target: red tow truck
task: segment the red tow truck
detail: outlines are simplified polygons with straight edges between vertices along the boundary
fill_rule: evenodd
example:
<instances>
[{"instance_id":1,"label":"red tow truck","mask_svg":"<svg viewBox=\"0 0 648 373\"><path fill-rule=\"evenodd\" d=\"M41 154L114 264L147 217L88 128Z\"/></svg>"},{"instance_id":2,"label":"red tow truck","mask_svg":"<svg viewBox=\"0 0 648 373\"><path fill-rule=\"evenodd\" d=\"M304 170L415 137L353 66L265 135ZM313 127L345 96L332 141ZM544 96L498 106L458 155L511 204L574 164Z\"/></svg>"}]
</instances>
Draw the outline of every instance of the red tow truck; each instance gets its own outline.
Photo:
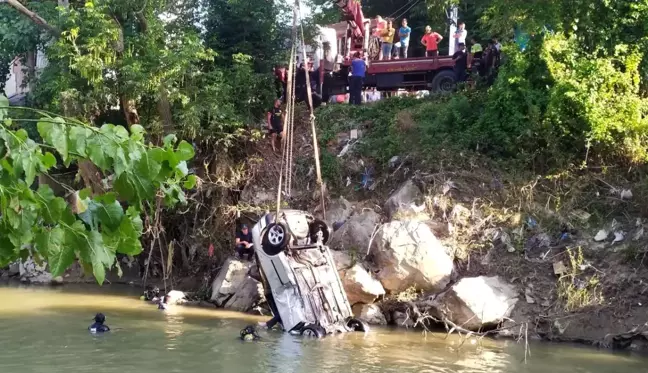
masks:
<instances>
[{"instance_id":1,"label":"red tow truck","mask_svg":"<svg viewBox=\"0 0 648 373\"><path fill-rule=\"evenodd\" d=\"M349 72L352 56L357 52L366 57L369 62L364 84L365 88L374 87L381 91L392 91L400 89L413 90L427 90L437 92L448 92L455 88L454 62L450 56L441 56L434 58L415 58L384 60L376 60L378 44L376 39L369 33L376 22L364 17L359 0L338 0L334 3L340 8L345 22L322 28L318 42L320 46L315 48L315 59L319 74L317 90L321 95L322 100L326 101L330 96L347 93Z\"/></svg>"}]
</instances>

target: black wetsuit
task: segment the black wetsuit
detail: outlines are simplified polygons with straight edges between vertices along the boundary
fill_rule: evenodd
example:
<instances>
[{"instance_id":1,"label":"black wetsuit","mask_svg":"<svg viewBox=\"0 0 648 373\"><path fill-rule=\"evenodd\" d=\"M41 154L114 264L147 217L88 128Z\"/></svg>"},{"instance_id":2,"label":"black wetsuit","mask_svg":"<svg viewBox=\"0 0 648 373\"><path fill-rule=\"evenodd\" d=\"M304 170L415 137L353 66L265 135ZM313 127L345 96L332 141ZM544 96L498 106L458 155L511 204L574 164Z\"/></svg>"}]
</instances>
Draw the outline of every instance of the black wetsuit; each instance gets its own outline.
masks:
<instances>
[{"instance_id":1,"label":"black wetsuit","mask_svg":"<svg viewBox=\"0 0 648 373\"><path fill-rule=\"evenodd\" d=\"M110 331L110 328L102 323L94 322L90 327L89 325L88 330L92 333L101 333Z\"/></svg>"}]
</instances>

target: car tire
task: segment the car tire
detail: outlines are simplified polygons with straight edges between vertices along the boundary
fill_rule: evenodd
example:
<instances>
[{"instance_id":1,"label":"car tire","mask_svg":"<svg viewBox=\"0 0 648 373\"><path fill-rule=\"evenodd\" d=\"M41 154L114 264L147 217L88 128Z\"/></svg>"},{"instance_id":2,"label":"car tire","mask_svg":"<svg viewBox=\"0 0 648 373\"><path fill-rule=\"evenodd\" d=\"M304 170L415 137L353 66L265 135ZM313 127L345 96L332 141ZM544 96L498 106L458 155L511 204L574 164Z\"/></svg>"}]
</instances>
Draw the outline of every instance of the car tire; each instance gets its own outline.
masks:
<instances>
[{"instance_id":1,"label":"car tire","mask_svg":"<svg viewBox=\"0 0 648 373\"><path fill-rule=\"evenodd\" d=\"M308 324L301 328L300 334L303 336L316 338L318 339L324 337L326 333L322 327L316 325Z\"/></svg>"},{"instance_id":2,"label":"car tire","mask_svg":"<svg viewBox=\"0 0 648 373\"><path fill-rule=\"evenodd\" d=\"M431 84L433 91L437 93L441 93L445 94L453 92L456 86L456 79L454 71L450 70L442 70L437 73L432 80Z\"/></svg>"},{"instance_id":3,"label":"car tire","mask_svg":"<svg viewBox=\"0 0 648 373\"><path fill-rule=\"evenodd\" d=\"M310 223L309 228L309 236L312 243L316 243L318 239L318 234L321 230L322 234L322 244L326 245L330 237L330 231L326 223L321 220L317 219Z\"/></svg>"},{"instance_id":4,"label":"car tire","mask_svg":"<svg viewBox=\"0 0 648 373\"><path fill-rule=\"evenodd\" d=\"M371 330L370 329L369 325L365 322L361 320L354 318L350 318L347 322L347 327L352 331L362 332L367 333Z\"/></svg>"},{"instance_id":5,"label":"car tire","mask_svg":"<svg viewBox=\"0 0 648 373\"><path fill-rule=\"evenodd\" d=\"M287 228L284 224L280 223L271 223L266 229L263 235L262 242L263 249L264 253L270 256L273 256L278 254L284 250L288 244L290 240L290 236L289 232Z\"/></svg>"}]
</instances>

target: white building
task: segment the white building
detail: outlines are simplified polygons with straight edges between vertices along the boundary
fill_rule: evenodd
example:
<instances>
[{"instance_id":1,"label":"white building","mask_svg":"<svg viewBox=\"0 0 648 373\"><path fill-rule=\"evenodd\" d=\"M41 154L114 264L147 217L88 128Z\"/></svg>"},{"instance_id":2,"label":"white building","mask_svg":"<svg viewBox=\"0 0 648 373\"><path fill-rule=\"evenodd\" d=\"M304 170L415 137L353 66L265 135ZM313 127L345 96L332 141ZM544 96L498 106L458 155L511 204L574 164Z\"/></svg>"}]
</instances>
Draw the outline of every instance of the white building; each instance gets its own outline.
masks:
<instances>
[{"instance_id":1,"label":"white building","mask_svg":"<svg viewBox=\"0 0 648 373\"><path fill-rule=\"evenodd\" d=\"M5 86L4 93L9 99L10 103L15 105L23 103L26 95L29 91L29 87L25 79L26 68L19 57L16 57L11 63L9 75ZM47 64L47 59L44 53L40 49L37 53L36 62L36 73L42 70Z\"/></svg>"}]
</instances>

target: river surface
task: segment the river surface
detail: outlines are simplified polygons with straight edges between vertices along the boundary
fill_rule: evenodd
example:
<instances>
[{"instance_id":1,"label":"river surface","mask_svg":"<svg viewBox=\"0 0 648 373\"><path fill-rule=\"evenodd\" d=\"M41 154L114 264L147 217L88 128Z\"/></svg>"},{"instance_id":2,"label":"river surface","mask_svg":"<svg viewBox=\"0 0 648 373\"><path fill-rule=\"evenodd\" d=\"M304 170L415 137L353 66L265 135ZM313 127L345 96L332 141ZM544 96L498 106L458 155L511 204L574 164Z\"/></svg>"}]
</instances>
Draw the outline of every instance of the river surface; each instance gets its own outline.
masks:
<instances>
[{"instance_id":1,"label":"river surface","mask_svg":"<svg viewBox=\"0 0 648 373\"><path fill-rule=\"evenodd\" d=\"M350 333L317 340L291 336L277 331L261 332L263 341L244 342L237 339L241 328L264 319L242 314L208 309L177 307L165 312L139 299L139 289L127 287L77 287L49 288L0 286L0 373L51 373L55 372L130 373L202 372L253 373L370 373L404 372L429 373L531 373L631 373L648 371L648 358L637 355L617 354L572 346L532 343L526 365L524 361L524 347L512 341L485 341L462 344L458 338L445 339L445 335L388 329L374 329L368 334ZM106 323L114 330L104 335L92 335L86 330L96 312L103 312L107 318Z\"/></svg>"}]
</instances>

